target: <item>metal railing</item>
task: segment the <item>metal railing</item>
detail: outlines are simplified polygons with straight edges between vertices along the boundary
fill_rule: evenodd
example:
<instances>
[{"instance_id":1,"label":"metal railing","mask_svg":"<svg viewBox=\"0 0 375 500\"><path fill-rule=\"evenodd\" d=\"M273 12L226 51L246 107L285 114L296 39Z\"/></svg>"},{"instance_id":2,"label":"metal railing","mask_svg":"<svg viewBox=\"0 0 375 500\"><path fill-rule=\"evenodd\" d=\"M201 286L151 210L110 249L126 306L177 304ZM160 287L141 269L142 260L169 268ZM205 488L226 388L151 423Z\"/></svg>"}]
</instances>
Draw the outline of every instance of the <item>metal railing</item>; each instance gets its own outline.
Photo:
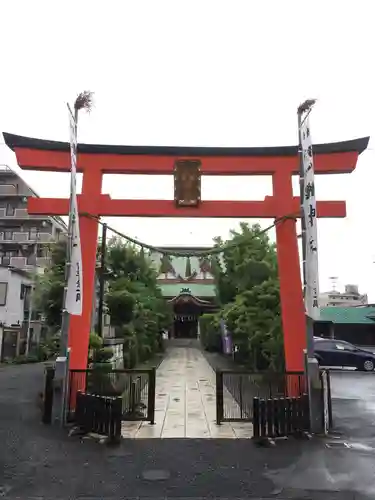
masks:
<instances>
[{"instance_id":1,"label":"metal railing","mask_svg":"<svg viewBox=\"0 0 375 500\"><path fill-rule=\"evenodd\" d=\"M156 369L144 370L135 370L115 369L103 371L102 369L88 369L86 370L70 370L68 398L68 419L73 417L76 406L76 398L79 391L101 396L112 397L120 397L122 400L122 420L129 421L148 421L153 424L155 420L155 395L156 373Z\"/></svg>"},{"instance_id":2,"label":"metal railing","mask_svg":"<svg viewBox=\"0 0 375 500\"><path fill-rule=\"evenodd\" d=\"M221 422L228 421L253 421L253 398L267 399L274 398L299 397L307 393L306 375L302 372L287 372L283 373L238 371L225 371L217 370L216 375L216 418L218 426Z\"/></svg>"}]
</instances>

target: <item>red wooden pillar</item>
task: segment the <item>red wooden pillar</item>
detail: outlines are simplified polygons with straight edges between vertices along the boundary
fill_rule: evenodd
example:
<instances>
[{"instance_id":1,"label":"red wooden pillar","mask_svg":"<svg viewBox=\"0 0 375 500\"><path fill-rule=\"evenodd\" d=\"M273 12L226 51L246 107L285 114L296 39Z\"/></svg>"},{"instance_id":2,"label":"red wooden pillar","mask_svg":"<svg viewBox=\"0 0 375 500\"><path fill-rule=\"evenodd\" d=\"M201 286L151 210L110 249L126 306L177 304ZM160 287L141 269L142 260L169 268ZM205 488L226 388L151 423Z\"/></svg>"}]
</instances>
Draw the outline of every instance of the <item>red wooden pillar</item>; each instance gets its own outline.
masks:
<instances>
[{"instance_id":1,"label":"red wooden pillar","mask_svg":"<svg viewBox=\"0 0 375 500\"><path fill-rule=\"evenodd\" d=\"M304 371L304 358L303 351L306 347L306 327L300 266L296 226L296 219L287 219L276 225L276 235L280 288L282 321L284 336L285 364L287 371ZM281 171L273 174L273 192L278 204L278 216L292 214L292 206L293 192L291 175Z\"/></svg>"},{"instance_id":2,"label":"red wooden pillar","mask_svg":"<svg viewBox=\"0 0 375 500\"><path fill-rule=\"evenodd\" d=\"M70 369L86 369L87 367L89 338L92 318L93 299L95 288L95 275L98 229L98 222L94 219L82 216L80 216L80 233L82 253L83 281L83 301L82 316L70 316L69 343L71 349L70 358ZM102 183L102 172L98 170L88 173L87 171L83 173L82 199L90 199L94 202L100 198Z\"/></svg>"}]
</instances>

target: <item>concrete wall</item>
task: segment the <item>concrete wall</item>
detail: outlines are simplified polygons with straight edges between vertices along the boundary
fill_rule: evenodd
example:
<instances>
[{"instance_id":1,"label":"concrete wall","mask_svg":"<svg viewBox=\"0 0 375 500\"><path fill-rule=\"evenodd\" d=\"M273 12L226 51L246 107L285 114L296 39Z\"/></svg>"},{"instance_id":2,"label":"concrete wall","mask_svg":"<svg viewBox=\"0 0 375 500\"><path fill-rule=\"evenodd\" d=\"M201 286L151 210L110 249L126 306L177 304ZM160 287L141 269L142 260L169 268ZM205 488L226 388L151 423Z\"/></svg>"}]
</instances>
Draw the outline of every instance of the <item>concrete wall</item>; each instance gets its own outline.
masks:
<instances>
[{"instance_id":1,"label":"concrete wall","mask_svg":"<svg viewBox=\"0 0 375 500\"><path fill-rule=\"evenodd\" d=\"M109 360L112 364L113 368L123 368L124 353L123 352L123 341L122 339L118 339L104 338L103 341L103 347L107 348L111 348L113 352L113 357Z\"/></svg>"}]
</instances>

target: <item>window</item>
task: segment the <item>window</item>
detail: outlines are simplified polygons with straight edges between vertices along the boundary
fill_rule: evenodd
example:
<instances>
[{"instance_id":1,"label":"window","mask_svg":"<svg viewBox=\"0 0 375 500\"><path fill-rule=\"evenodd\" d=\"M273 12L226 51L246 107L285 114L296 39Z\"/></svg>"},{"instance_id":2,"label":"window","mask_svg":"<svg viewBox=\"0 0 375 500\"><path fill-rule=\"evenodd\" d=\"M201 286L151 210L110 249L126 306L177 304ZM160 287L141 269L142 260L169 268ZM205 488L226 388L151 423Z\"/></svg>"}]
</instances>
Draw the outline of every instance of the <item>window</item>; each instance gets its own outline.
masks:
<instances>
[{"instance_id":1,"label":"window","mask_svg":"<svg viewBox=\"0 0 375 500\"><path fill-rule=\"evenodd\" d=\"M344 350L351 351L355 351L356 349L354 346L348 343L344 342L335 342L335 348L338 350Z\"/></svg>"},{"instance_id":2,"label":"window","mask_svg":"<svg viewBox=\"0 0 375 500\"><path fill-rule=\"evenodd\" d=\"M330 350L334 349L335 347L334 343L330 341L316 341L315 344L315 349L319 351L323 351Z\"/></svg>"},{"instance_id":3,"label":"window","mask_svg":"<svg viewBox=\"0 0 375 500\"><path fill-rule=\"evenodd\" d=\"M9 204L7 204L6 211L6 215L11 216L15 214L15 207L13 205Z\"/></svg>"},{"instance_id":4,"label":"window","mask_svg":"<svg viewBox=\"0 0 375 500\"><path fill-rule=\"evenodd\" d=\"M5 256L9 258L16 257L18 256L18 251L16 250L12 250L8 251L9 250L5 251Z\"/></svg>"},{"instance_id":5,"label":"window","mask_svg":"<svg viewBox=\"0 0 375 500\"><path fill-rule=\"evenodd\" d=\"M0 306L6 306L7 292L8 283L6 282L0 282Z\"/></svg>"},{"instance_id":6,"label":"window","mask_svg":"<svg viewBox=\"0 0 375 500\"><path fill-rule=\"evenodd\" d=\"M46 257L48 254L48 250L45 246L39 245L38 245L36 249L36 253L38 258Z\"/></svg>"}]
</instances>

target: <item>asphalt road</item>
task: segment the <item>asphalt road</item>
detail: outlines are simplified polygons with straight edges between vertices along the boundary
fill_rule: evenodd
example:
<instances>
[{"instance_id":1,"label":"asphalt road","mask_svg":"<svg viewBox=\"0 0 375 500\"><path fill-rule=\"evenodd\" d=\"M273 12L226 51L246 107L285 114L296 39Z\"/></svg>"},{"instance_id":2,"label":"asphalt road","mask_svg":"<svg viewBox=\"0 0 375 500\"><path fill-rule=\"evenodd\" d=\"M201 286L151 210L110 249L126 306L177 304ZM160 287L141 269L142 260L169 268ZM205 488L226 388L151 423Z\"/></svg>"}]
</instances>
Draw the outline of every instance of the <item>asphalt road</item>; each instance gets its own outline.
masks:
<instances>
[{"instance_id":1,"label":"asphalt road","mask_svg":"<svg viewBox=\"0 0 375 500\"><path fill-rule=\"evenodd\" d=\"M274 449L258 448L249 440L192 439L126 440L118 448L109 448L90 441L82 442L51 426L42 426L35 396L43 382L43 365L25 365L0 368L0 497L6 499L92 499L111 500L125 498L156 499L163 498L186 498L190 500L206 498L231 499L300 499L339 500L370 499L375 497L374 476L374 451L370 445L365 448L326 448L326 440L299 441L292 439L280 442ZM357 389L351 392L353 409L358 401L354 397L356 392L366 395L371 391L370 379L359 374L358 378L347 380L334 375L333 389L335 397L335 409L349 398L342 398L346 384L357 384ZM344 437L349 442L370 443L369 437L355 438ZM363 418L356 414L352 418Z\"/></svg>"},{"instance_id":2,"label":"asphalt road","mask_svg":"<svg viewBox=\"0 0 375 500\"><path fill-rule=\"evenodd\" d=\"M331 371L331 384L333 413L335 430L350 438L370 443L375 442L375 372L367 373L354 371Z\"/></svg>"}]
</instances>

